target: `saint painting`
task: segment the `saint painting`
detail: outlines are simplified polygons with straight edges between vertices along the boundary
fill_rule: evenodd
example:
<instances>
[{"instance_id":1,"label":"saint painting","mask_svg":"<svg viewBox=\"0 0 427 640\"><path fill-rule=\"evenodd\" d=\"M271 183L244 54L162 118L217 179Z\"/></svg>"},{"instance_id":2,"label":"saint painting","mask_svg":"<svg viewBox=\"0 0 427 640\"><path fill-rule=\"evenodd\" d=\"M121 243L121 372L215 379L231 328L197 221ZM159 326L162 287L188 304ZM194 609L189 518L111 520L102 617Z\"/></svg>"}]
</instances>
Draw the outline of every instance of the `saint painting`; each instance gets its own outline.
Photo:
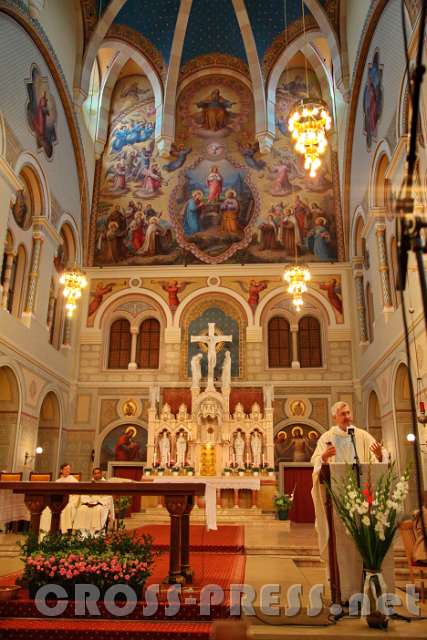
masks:
<instances>
[{"instance_id":1,"label":"saint painting","mask_svg":"<svg viewBox=\"0 0 427 640\"><path fill-rule=\"evenodd\" d=\"M197 103L197 107L202 110L202 114L197 120L200 125L205 129L215 132L226 128L231 121L232 115L229 111L234 103L232 102L221 95L220 90L216 88L204 99L198 102Z\"/></svg>"},{"instance_id":2,"label":"saint painting","mask_svg":"<svg viewBox=\"0 0 427 640\"><path fill-rule=\"evenodd\" d=\"M373 141L377 135L377 125L382 113L383 105L383 90L382 81L383 71L379 61L379 52L377 48L374 54L373 60L371 65L369 65L363 97L364 127L368 151L370 149Z\"/></svg>"},{"instance_id":3,"label":"saint painting","mask_svg":"<svg viewBox=\"0 0 427 640\"><path fill-rule=\"evenodd\" d=\"M146 454L147 434L146 430L138 426L131 425L121 426L115 428L107 435L102 444L100 458L100 466L104 469L107 467L108 461L131 462L138 462L146 460Z\"/></svg>"},{"instance_id":4,"label":"saint painting","mask_svg":"<svg viewBox=\"0 0 427 640\"><path fill-rule=\"evenodd\" d=\"M36 140L37 150L43 149L48 159L52 158L53 152L53 147L57 140L56 128L57 114L55 100L50 92L47 78L42 76L40 71L37 65L33 64L31 71L31 79L26 83L28 96L27 109L27 120Z\"/></svg>"}]
</instances>

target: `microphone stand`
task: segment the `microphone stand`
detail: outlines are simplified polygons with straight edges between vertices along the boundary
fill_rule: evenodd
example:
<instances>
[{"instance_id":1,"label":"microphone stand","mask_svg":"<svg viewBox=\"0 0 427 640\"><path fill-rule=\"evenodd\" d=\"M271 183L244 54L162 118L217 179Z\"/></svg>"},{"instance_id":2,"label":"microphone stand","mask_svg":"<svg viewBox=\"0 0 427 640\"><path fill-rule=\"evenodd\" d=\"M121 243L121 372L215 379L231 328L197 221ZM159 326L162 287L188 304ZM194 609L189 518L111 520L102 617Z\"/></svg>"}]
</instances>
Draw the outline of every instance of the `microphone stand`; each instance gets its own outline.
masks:
<instances>
[{"instance_id":1,"label":"microphone stand","mask_svg":"<svg viewBox=\"0 0 427 640\"><path fill-rule=\"evenodd\" d=\"M354 451L354 457L353 470L354 468L356 472L357 484L360 489L361 484L360 467L360 460L358 455L356 446L355 439L354 427L348 427L346 432L350 435Z\"/></svg>"}]
</instances>

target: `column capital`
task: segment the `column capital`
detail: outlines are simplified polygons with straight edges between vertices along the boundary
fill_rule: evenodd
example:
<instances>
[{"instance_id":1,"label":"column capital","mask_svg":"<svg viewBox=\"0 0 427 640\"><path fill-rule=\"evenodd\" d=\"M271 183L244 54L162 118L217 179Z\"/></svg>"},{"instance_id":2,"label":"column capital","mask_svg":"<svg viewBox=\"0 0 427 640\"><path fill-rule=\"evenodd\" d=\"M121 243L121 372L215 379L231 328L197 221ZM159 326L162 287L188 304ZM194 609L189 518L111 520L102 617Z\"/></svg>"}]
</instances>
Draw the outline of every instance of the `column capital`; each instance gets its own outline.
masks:
<instances>
[{"instance_id":1,"label":"column capital","mask_svg":"<svg viewBox=\"0 0 427 640\"><path fill-rule=\"evenodd\" d=\"M48 219L44 216L38 216L33 218L33 229L34 227L33 238L36 232L42 234L46 237L50 237L55 244L59 245L61 241L60 235L56 229Z\"/></svg>"}]
</instances>

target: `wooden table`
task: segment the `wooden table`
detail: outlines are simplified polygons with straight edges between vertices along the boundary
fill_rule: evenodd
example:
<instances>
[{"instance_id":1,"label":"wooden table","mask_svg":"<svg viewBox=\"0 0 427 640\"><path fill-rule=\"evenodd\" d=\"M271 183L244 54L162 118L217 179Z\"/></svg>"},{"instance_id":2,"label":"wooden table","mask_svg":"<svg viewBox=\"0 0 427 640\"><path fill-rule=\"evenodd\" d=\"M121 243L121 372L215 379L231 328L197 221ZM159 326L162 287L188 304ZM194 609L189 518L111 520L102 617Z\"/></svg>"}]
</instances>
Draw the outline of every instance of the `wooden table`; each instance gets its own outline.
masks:
<instances>
[{"instance_id":1,"label":"wooden table","mask_svg":"<svg viewBox=\"0 0 427 640\"><path fill-rule=\"evenodd\" d=\"M191 582L191 570L189 564L190 530L190 516L195 500L195 496L205 496L205 483L182 483L158 482L154 483L134 482L119 483L107 482L91 482L0 482L0 490L6 489L25 496L25 503L31 515L30 524L30 530L38 535L40 528L40 520L42 512L47 506L52 510L51 533L59 533L61 512L68 502L69 495L91 495L89 494L119 496L124 495L131 496L140 495L163 496L165 506L170 516L170 552L169 573L165 581L171 584Z\"/></svg>"}]
</instances>

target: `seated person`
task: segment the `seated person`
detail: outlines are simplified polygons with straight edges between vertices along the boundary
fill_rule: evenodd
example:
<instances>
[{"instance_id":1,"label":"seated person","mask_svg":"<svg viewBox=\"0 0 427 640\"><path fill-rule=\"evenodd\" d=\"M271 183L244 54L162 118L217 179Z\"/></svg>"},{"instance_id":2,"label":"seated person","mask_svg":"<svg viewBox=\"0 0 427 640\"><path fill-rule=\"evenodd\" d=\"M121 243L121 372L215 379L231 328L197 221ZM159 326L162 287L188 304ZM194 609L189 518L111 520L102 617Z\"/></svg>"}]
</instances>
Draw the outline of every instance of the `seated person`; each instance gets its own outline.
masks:
<instances>
[{"instance_id":1,"label":"seated person","mask_svg":"<svg viewBox=\"0 0 427 640\"><path fill-rule=\"evenodd\" d=\"M114 504L112 496L104 495L82 495L80 498L80 503L75 516L73 528L79 531L83 537L99 534L105 531L107 520L109 516L114 520ZM100 482L105 481L102 475L102 470L99 468L94 468L92 474L92 482Z\"/></svg>"},{"instance_id":2,"label":"seated person","mask_svg":"<svg viewBox=\"0 0 427 640\"><path fill-rule=\"evenodd\" d=\"M76 511L80 501L80 496L76 495L70 495L68 503L61 512L60 527L62 534L72 531ZM71 466L67 463L63 463L60 468L60 475L56 482L78 482L78 479L71 474ZM51 511L49 507L46 507L42 513L40 523L40 532L49 533L51 525Z\"/></svg>"}]
</instances>

